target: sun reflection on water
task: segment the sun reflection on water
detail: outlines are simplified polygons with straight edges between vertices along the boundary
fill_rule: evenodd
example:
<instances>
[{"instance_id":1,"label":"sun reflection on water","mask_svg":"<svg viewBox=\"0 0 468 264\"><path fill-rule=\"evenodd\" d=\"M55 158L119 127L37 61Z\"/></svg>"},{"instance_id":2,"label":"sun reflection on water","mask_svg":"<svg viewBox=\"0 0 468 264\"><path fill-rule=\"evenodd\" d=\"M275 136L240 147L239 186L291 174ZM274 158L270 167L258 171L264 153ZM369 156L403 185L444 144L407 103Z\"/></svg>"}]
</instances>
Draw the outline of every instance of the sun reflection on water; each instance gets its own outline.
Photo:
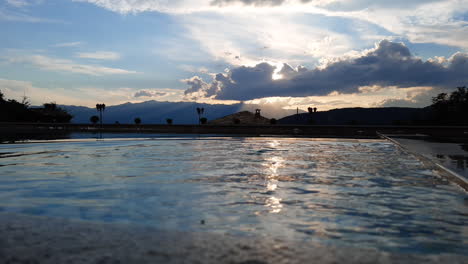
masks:
<instances>
[{"instance_id":1,"label":"sun reflection on water","mask_svg":"<svg viewBox=\"0 0 468 264\"><path fill-rule=\"evenodd\" d=\"M266 200L265 206L270 208L270 212L273 213L278 213L282 211L283 206L281 203L282 200L283 199L272 196Z\"/></svg>"},{"instance_id":2,"label":"sun reflection on water","mask_svg":"<svg viewBox=\"0 0 468 264\"><path fill-rule=\"evenodd\" d=\"M273 194L265 200L265 206L268 207L271 213L280 213L284 205L281 203L282 199L273 195L278 188L279 181L278 180L279 176L278 169L284 166L285 161L283 157L279 156L273 156L265 159L263 166L265 167L266 176L265 181L266 179L266 186L267 192ZM270 148L276 148L280 145L278 141L275 140L268 143Z\"/></svg>"}]
</instances>

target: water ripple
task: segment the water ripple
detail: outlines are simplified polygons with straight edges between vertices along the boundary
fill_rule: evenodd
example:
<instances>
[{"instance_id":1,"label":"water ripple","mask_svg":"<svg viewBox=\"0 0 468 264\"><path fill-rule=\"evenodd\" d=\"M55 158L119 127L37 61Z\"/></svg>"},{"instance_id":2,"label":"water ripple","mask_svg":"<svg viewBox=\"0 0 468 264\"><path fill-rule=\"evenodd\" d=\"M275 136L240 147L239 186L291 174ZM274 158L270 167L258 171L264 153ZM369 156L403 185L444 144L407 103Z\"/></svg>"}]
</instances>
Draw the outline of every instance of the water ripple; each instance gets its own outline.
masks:
<instances>
[{"instance_id":1,"label":"water ripple","mask_svg":"<svg viewBox=\"0 0 468 264\"><path fill-rule=\"evenodd\" d=\"M426 168L416 159L384 141L284 139L278 138L206 138L208 139L89 141L80 142L3 145L0 149L0 211L8 211L102 221L121 221L179 230L226 232L243 235L252 233L296 240L311 240L327 243L376 247L388 251L468 254L468 195ZM207 223L200 227L201 218Z\"/></svg>"}]
</instances>

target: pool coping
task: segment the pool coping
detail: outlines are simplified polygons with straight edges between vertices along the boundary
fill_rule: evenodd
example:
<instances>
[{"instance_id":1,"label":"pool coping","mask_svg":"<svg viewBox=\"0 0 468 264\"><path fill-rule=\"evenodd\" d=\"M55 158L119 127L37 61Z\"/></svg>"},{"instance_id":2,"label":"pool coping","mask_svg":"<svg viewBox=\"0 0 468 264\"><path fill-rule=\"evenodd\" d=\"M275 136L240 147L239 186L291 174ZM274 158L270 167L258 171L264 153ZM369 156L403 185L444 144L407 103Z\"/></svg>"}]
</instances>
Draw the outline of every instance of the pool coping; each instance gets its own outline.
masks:
<instances>
[{"instance_id":1,"label":"pool coping","mask_svg":"<svg viewBox=\"0 0 468 264\"><path fill-rule=\"evenodd\" d=\"M411 154L420 160L424 165L429 167L439 172L441 176L456 184L466 191L468 192L468 179L467 179L456 172L446 167L435 160L429 158L422 154L410 150L402 144L386 135L381 133L377 131L378 136L387 140L391 142L407 153Z\"/></svg>"}]
</instances>

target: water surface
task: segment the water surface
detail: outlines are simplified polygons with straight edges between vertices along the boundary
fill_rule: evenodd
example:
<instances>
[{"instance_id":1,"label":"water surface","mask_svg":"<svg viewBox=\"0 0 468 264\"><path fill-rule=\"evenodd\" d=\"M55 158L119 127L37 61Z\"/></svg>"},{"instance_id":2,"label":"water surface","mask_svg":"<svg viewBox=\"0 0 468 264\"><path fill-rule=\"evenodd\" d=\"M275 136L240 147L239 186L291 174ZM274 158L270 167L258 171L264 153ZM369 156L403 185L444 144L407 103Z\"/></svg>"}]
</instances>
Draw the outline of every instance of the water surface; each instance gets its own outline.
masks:
<instances>
[{"instance_id":1,"label":"water surface","mask_svg":"<svg viewBox=\"0 0 468 264\"><path fill-rule=\"evenodd\" d=\"M394 144L378 140L348 140L281 138L205 138L171 138L103 140L83 140L51 143L47 142L0 145L0 211L10 211L28 214L54 216L106 222L124 222L171 230L228 233L245 236L266 236L289 240L310 241L340 245L376 248L391 251L418 253L451 253L468 254L468 198L465 192L424 167L417 159L402 152Z\"/></svg>"}]
</instances>

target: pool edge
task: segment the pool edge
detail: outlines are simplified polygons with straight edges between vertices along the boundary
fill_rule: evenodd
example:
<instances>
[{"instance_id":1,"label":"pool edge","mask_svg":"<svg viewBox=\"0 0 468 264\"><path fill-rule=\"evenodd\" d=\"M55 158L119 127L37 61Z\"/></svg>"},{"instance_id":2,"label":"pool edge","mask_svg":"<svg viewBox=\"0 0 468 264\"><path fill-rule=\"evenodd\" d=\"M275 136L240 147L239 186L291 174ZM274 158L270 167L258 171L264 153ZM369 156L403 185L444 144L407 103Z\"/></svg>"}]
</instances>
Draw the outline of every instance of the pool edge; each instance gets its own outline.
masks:
<instances>
[{"instance_id":1,"label":"pool edge","mask_svg":"<svg viewBox=\"0 0 468 264\"><path fill-rule=\"evenodd\" d=\"M378 136L387 140L394 144L406 152L416 157L427 166L438 171L440 175L459 186L467 192L468 192L468 179L462 176L450 169L444 166L436 161L425 156L421 154L410 150L402 144L395 140L379 132L376 132Z\"/></svg>"}]
</instances>

